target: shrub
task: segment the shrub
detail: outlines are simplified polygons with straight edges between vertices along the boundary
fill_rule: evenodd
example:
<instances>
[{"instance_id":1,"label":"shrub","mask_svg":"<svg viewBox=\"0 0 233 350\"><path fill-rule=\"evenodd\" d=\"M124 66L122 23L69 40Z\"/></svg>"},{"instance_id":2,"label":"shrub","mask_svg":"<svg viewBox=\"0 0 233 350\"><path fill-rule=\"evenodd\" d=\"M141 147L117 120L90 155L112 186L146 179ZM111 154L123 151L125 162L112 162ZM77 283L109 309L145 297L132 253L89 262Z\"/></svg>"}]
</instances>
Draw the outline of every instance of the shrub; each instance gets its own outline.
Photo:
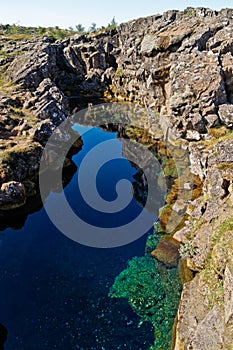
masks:
<instances>
[{"instance_id":1,"label":"shrub","mask_svg":"<svg viewBox=\"0 0 233 350\"><path fill-rule=\"evenodd\" d=\"M196 253L196 247L195 249L193 242L191 241L189 241L185 243L180 245L179 252L179 253L182 259L183 258L192 258Z\"/></svg>"}]
</instances>

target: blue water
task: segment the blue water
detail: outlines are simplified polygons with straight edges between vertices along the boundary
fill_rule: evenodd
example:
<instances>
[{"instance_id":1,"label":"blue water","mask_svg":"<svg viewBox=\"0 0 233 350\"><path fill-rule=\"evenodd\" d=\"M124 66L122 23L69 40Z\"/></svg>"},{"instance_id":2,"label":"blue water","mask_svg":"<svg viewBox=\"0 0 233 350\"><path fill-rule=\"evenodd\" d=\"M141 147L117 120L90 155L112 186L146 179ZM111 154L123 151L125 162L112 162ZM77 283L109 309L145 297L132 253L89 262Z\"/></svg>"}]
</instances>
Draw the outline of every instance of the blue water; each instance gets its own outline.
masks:
<instances>
[{"instance_id":1,"label":"blue water","mask_svg":"<svg viewBox=\"0 0 233 350\"><path fill-rule=\"evenodd\" d=\"M81 245L71 240L59 232L50 221L43 207L42 209L28 216L23 227L17 230L9 228L1 232L0 245L0 321L8 330L8 337L4 350L61 350L90 349L107 350L122 349L133 350L148 349L153 342L153 330L151 325L146 323L138 327L139 319L129 307L126 300L115 300L108 297L109 289L115 278L126 266L129 259L135 255L139 256L144 254L146 235L134 242L125 246L109 249L98 249ZM95 224L103 224L107 227L114 226L115 222L122 224L131 220L142 209L134 199L124 213L112 219L109 213L99 215L82 202L79 189L77 185L77 171L69 183L65 188L66 197L75 211L85 220L91 220ZM114 185L118 179L123 177L133 181L133 175L137 172L127 160L119 160L107 163L97 176L97 183L99 191L105 200L113 200L116 196ZM83 136L84 145L81 151L73 157L74 163L79 167L87 152L98 143L108 139L116 139L115 150L121 154L121 143L117 138L117 134L104 131L100 129L92 129ZM60 195L51 193L50 195Z\"/></svg>"}]
</instances>

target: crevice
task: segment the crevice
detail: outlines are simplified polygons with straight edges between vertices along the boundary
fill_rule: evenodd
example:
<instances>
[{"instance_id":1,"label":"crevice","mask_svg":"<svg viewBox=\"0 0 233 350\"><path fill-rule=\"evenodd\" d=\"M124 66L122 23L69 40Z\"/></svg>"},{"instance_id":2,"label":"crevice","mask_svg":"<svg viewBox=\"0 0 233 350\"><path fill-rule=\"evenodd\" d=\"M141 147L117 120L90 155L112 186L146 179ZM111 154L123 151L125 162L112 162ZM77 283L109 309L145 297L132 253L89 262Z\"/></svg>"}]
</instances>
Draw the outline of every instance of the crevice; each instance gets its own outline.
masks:
<instances>
[{"instance_id":1,"label":"crevice","mask_svg":"<svg viewBox=\"0 0 233 350\"><path fill-rule=\"evenodd\" d=\"M222 25L212 30L210 28L208 31L204 32L202 36L196 41L196 45L199 51L202 51L209 50L208 47L207 42L208 44L209 39L215 36L217 32L218 32L224 28L224 26Z\"/></svg>"},{"instance_id":2,"label":"crevice","mask_svg":"<svg viewBox=\"0 0 233 350\"><path fill-rule=\"evenodd\" d=\"M230 193L229 190L230 185L230 181L226 179L223 179L222 185L221 186L225 193L221 196L221 200L222 199L226 198L229 194Z\"/></svg>"},{"instance_id":3,"label":"crevice","mask_svg":"<svg viewBox=\"0 0 233 350\"><path fill-rule=\"evenodd\" d=\"M105 59L108 66L114 68L116 71L118 67L118 65L116 61L116 57L115 59L114 55L110 54L105 54Z\"/></svg>"},{"instance_id":4,"label":"crevice","mask_svg":"<svg viewBox=\"0 0 233 350\"><path fill-rule=\"evenodd\" d=\"M229 103L233 103L233 75L232 68L224 70L224 68L222 65L221 58L220 60L220 64L222 71L222 76L225 90L227 99L228 104Z\"/></svg>"},{"instance_id":5,"label":"crevice","mask_svg":"<svg viewBox=\"0 0 233 350\"><path fill-rule=\"evenodd\" d=\"M221 73L222 81L226 95L226 99L225 103L233 103L233 71L232 67L228 68L223 66L222 57L222 55L219 55L218 60L219 65L221 69ZM218 112L218 111L216 111L216 113L219 117ZM219 104L221 104L220 102ZM233 57L233 54L232 55Z\"/></svg>"},{"instance_id":6,"label":"crevice","mask_svg":"<svg viewBox=\"0 0 233 350\"><path fill-rule=\"evenodd\" d=\"M207 207L207 203L206 203L201 207L201 211L202 215L206 212Z\"/></svg>"}]
</instances>

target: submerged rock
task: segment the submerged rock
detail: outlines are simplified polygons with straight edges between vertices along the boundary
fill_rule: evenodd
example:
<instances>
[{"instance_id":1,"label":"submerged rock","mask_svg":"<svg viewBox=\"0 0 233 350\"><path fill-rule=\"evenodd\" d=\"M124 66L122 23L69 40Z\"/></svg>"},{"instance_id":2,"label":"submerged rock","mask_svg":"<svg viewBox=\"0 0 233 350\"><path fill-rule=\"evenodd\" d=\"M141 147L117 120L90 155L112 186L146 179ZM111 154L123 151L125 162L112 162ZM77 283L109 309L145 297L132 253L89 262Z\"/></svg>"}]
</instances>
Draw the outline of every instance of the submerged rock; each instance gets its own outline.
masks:
<instances>
[{"instance_id":1,"label":"submerged rock","mask_svg":"<svg viewBox=\"0 0 233 350\"><path fill-rule=\"evenodd\" d=\"M179 258L179 244L176 240L171 237L160 238L157 248L153 251L151 252L151 256L155 258L159 261L163 263L168 267L173 267L177 266Z\"/></svg>"}]
</instances>

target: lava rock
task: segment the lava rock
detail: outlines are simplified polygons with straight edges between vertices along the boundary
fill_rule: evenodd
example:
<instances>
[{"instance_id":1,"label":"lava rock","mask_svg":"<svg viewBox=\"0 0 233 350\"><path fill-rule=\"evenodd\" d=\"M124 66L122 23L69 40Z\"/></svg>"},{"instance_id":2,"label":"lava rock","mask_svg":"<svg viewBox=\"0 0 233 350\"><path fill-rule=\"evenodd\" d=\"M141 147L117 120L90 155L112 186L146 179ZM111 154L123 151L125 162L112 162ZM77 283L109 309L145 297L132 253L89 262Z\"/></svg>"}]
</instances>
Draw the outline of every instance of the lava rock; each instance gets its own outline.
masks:
<instances>
[{"instance_id":1,"label":"lava rock","mask_svg":"<svg viewBox=\"0 0 233 350\"><path fill-rule=\"evenodd\" d=\"M179 257L179 244L176 240L171 237L160 238L157 248L153 251L151 252L151 256L159 261L163 263L168 267L173 267L177 266Z\"/></svg>"}]
</instances>

